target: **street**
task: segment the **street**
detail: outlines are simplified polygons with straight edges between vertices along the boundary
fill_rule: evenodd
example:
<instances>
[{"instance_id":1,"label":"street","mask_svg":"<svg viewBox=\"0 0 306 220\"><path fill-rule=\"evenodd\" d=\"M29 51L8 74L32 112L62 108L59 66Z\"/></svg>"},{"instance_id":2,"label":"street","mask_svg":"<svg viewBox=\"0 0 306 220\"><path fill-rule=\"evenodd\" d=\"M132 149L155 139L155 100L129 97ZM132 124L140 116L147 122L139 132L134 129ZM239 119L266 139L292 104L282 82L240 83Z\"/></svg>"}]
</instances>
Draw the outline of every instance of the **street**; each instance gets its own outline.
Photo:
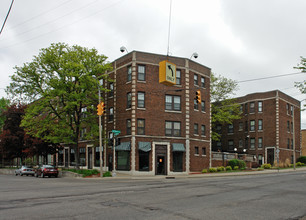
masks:
<instances>
[{"instance_id":1,"label":"street","mask_svg":"<svg viewBox=\"0 0 306 220\"><path fill-rule=\"evenodd\" d=\"M306 171L297 171L289 173L279 173L256 175L198 178L180 178L170 179L162 178L122 179L116 178L92 179L70 178L37 178L24 176L0 175L0 219L113 219L233 219L302 219L306 214Z\"/></svg>"}]
</instances>

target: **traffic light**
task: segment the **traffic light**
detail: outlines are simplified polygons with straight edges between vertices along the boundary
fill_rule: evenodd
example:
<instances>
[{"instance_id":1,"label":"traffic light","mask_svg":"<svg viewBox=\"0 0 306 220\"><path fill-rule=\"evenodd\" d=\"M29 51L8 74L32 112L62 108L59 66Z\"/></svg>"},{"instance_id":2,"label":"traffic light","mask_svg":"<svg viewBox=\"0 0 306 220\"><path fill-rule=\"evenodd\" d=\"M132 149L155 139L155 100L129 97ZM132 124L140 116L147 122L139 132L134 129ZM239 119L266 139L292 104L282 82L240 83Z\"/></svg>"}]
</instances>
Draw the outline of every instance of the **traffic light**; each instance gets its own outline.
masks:
<instances>
[{"instance_id":1,"label":"traffic light","mask_svg":"<svg viewBox=\"0 0 306 220\"><path fill-rule=\"evenodd\" d=\"M101 102L101 103L97 105L97 115L101 116L101 115L105 114L106 110L105 111L105 106L104 102Z\"/></svg>"},{"instance_id":2,"label":"traffic light","mask_svg":"<svg viewBox=\"0 0 306 220\"><path fill-rule=\"evenodd\" d=\"M118 146L122 143L121 142L120 138L116 137L115 140L115 145Z\"/></svg>"},{"instance_id":3,"label":"traffic light","mask_svg":"<svg viewBox=\"0 0 306 220\"><path fill-rule=\"evenodd\" d=\"M198 90L196 92L196 101L197 103L201 103L201 92L202 91Z\"/></svg>"}]
</instances>

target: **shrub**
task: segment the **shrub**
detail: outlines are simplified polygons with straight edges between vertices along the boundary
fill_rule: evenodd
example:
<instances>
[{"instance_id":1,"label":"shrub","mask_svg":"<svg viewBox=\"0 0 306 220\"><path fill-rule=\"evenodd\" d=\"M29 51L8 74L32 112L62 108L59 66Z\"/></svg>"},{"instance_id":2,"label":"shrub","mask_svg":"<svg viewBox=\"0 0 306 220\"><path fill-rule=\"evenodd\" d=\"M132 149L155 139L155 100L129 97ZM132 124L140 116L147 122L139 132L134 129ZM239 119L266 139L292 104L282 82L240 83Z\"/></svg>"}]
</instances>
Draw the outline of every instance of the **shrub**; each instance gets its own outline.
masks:
<instances>
[{"instance_id":1,"label":"shrub","mask_svg":"<svg viewBox=\"0 0 306 220\"><path fill-rule=\"evenodd\" d=\"M203 173L207 173L208 172L207 169L203 169L202 172Z\"/></svg>"},{"instance_id":2,"label":"shrub","mask_svg":"<svg viewBox=\"0 0 306 220\"><path fill-rule=\"evenodd\" d=\"M304 166L304 163L300 162L298 162L297 161L296 166Z\"/></svg>"},{"instance_id":3,"label":"shrub","mask_svg":"<svg viewBox=\"0 0 306 220\"><path fill-rule=\"evenodd\" d=\"M112 177L112 175L110 171L106 171L108 172L103 173L103 177Z\"/></svg>"},{"instance_id":4,"label":"shrub","mask_svg":"<svg viewBox=\"0 0 306 220\"><path fill-rule=\"evenodd\" d=\"M234 170L238 170L239 168L239 166L236 166L232 169Z\"/></svg>"},{"instance_id":5,"label":"shrub","mask_svg":"<svg viewBox=\"0 0 306 220\"><path fill-rule=\"evenodd\" d=\"M306 156L302 156L298 158L297 162L300 162L306 164Z\"/></svg>"},{"instance_id":6,"label":"shrub","mask_svg":"<svg viewBox=\"0 0 306 220\"><path fill-rule=\"evenodd\" d=\"M241 170L244 170L246 167L246 165L245 161L242 160L238 160L238 164L240 165L238 165Z\"/></svg>"},{"instance_id":7,"label":"shrub","mask_svg":"<svg viewBox=\"0 0 306 220\"><path fill-rule=\"evenodd\" d=\"M217 172L217 169L215 168L211 168L213 167L209 168L209 171L210 173Z\"/></svg>"},{"instance_id":8,"label":"shrub","mask_svg":"<svg viewBox=\"0 0 306 220\"><path fill-rule=\"evenodd\" d=\"M226 169L226 171L232 171L232 167L231 166L227 166Z\"/></svg>"},{"instance_id":9,"label":"shrub","mask_svg":"<svg viewBox=\"0 0 306 220\"><path fill-rule=\"evenodd\" d=\"M225 170L226 169L222 166L218 167L217 166L217 171L220 172Z\"/></svg>"},{"instance_id":10,"label":"shrub","mask_svg":"<svg viewBox=\"0 0 306 220\"><path fill-rule=\"evenodd\" d=\"M229 167L230 165L233 170L235 166L239 166L239 162L238 159L233 159L228 162Z\"/></svg>"},{"instance_id":11,"label":"shrub","mask_svg":"<svg viewBox=\"0 0 306 220\"><path fill-rule=\"evenodd\" d=\"M99 172L98 170L94 169L95 170L80 169L79 170L75 169L69 169L67 170L75 173L82 174L83 177L85 177L93 175L97 175Z\"/></svg>"},{"instance_id":12,"label":"shrub","mask_svg":"<svg viewBox=\"0 0 306 220\"><path fill-rule=\"evenodd\" d=\"M264 164L263 163L262 168L267 169L271 169L271 164Z\"/></svg>"}]
</instances>

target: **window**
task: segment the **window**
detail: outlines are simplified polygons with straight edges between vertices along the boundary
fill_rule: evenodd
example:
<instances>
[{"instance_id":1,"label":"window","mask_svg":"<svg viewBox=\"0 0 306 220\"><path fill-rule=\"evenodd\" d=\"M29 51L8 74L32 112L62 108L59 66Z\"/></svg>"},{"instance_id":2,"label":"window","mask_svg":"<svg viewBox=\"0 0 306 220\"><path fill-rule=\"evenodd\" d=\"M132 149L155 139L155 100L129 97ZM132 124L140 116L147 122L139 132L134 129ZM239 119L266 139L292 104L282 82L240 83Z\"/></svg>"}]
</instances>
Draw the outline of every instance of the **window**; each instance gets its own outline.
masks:
<instances>
[{"instance_id":1,"label":"window","mask_svg":"<svg viewBox=\"0 0 306 220\"><path fill-rule=\"evenodd\" d=\"M94 165L97 167L101 166L100 165L100 153L99 149L100 151L99 147L95 147L95 158ZM89 151L91 148L88 148Z\"/></svg>"},{"instance_id":2,"label":"window","mask_svg":"<svg viewBox=\"0 0 306 220\"><path fill-rule=\"evenodd\" d=\"M194 99L194 110L198 110L198 104L196 99Z\"/></svg>"},{"instance_id":3,"label":"window","mask_svg":"<svg viewBox=\"0 0 306 220\"><path fill-rule=\"evenodd\" d=\"M138 92L137 99L137 107L140 108L145 108L145 93L143 92Z\"/></svg>"},{"instance_id":4,"label":"window","mask_svg":"<svg viewBox=\"0 0 306 220\"><path fill-rule=\"evenodd\" d=\"M183 170L183 152L173 152L173 171L176 172L182 172Z\"/></svg>"},{"instance_id":5,"label":"window","mask_svg":"<svg viewBox=\"0 0 306 220\"><path fill-rule=\"evenodd\" d=\"M255 111L255 104L256 103L252 102L250 104L250 113L254 113Z\"/></svg>"},{"instance_id":6,"label":"window","mask_svg":"<svg viewBox=\"0 0 306 220\"><path fill-rule=\"evenodd\" d=\"M194 125L194 134L197 135L198 135L198 124L196 122Z\"/></svg>"},{"instance_id":7,"label":"window","mask_svg":"<svg viewBox=\"0 0 306 220\"><path fill-rule=\"evenodd\" d=\"M263 112L263 102L262 101L258 101L258 112Z\"/></svg>"},{"instance_id":8,"label":"window","mask_svg":"<svg viewBox=\"0 0 306 220\"><path fill-rule=\"evenodd\" d=\"M132 78L132 66L128 66L127 69L127 82L131 82Z\"/></svg>"},{"instance_id":9,"label":"window","mask_svg":"<svg viewBox=\"0 0 306 220\"><path fill-rule=\"evenodd\" d=\"M260 119L258 121L258 130L263 130L263 121L264 120Z\"/></svg>"},{"instance_id":10,"label":"window","mask_svg":"<svg viewBox=\"0 0 306 220\"><path fill-rule=\"evenodd\" d=\"M291 133L293 133L293 122L291 122Z\"/></svg>"},{"instance_id":11,"label":"window","mask_svg":"<svg viewBox=\"0 0 306 220\"><path fill-rule=\"evenodd\" d=\"M127 119L126 122L126 133L127 135L131 135L131 119Z\"/></svg>"},{"instance_id":12,"label":"window","mask_svg":"<svg viewBox=\"0 0 306 220\"><path fill-rule=\"evenodd\" d=\"M138 78L136 78L140 81L145 81L145 66L143 65L138 65Z\"/></svg>"},{"instance_id":13,"label":"window","mask_svg":"<svg viewBox=\"0 0 306 220\"><path fill-rule=\"evenodd\" d=\"M217 143L217 150L220 151L222 150L222 144L219 140Z\"/></svg>"},{"instance_id":14,"label":"window","mask_svg":"<svg viewBox=\"0 0 306 220\"><path fill-rule=\"evenodd\" d=\"M109 107L109 121L113 121L114 117L114 110L112 106L110 109Z\"/></svg>"},{"instance_id":15,"label":"window","mask_svg":"<svg viewBox=\"0 0 306 220\"><path fill-rule=\"evenodd\" d=\"M206 156L206 148L204 147L202 147L202 156Z\"/></svg>"},{"instance_id":16,"label":"window","mask_svg":"<svg viewBox=\"0 0 306 220\"><path fill-rule=\"evenodd\" d=\"M245 103L245 114L249 113L248 112L248 105L249 104Z\"/></svg>"},{"instance_id":17,"label":"window","mask_svg":"<svg viewBox=\"0 0 306 220\"><path fill-rule=\"evenodd\" d=\"M143 119L137 119L137 134L140 135L144 135L145 133L145 120Z\"/></svg>"},{"instance_id":18,"label":"window","mask_svg":"<svg viewBox=\"0 0 306 220\"><path fill-rule=\"evenodd\" d=\"M291 139L291 149L293 149L293 139Z\"/></svg>"},{"instance_id":19,"label":"window","mask_svg":"<svg viewBox=\"0 0 306 220\"><path fill-rule=\"evenodd\" d=\"M243 105L241 103L240 108L240 113L243 113Z\"/></svg>"},{"instance_id":20,"label":"window","mask_svg":"<svg viewBox=\"0 0 306 220\"><path fill-rule=\"evenodd\" d=\"M241 139L239 139L239 148L242 148L243 146L243 140Z\"/></svg>"},{"instance_id":21,"label":"window","mask_svg":"<svg viewBox=\"0 0 306 220\"><path fill-rule=\"evenodd\" d=\"M248 131L248 121L245 121L245 131Z\"/></svg>"},{"instance_id":22,"label":"window","mask_svg":"<svg viewBox=\"0 0 306 220\"><path fill-rule=\"evenodd\" d=\"M293 116L293 106L291 104L290 108L291 116Z\"/></svg>"},{"instance_id":23,"label":"window","mask_svg":"<svg viewBox=\"0 0 306 220\"><path fill-rule=\"evenodd\" d=\"M234 141L232 140L228 140L228 150L233 150L234 148Z\"/></svg>"},{"instance_id":24,"label":"window","mask_svg":"<svg viewBox=\"0 0 306 220\"><path fill-rule=\"evenodd\" d=\"M255 149L255 138L251 138L250 141L250 149Z\"/></svg>"},{"instance_id":25,"label":"window","mask_svg":"<svg viewBox=\"0 0 306 220\"><path fill-rule=\"evenodd\" d=\"M199 155L199 147L196 146L195 149L195 155Z\"/></svg>"},{"instance_id":26,"label":"window","mask_svg":"<svg viewBox=\"0 0 306 220\"><path fill-rule=\"evenodd\" d=\"M288 137L287 142L287 149L290 149L290 139Z\"/></svg>"},{"instance_id":27,"label":"window","mask_svg":"<svg viewBox=\"0 0 306 220\"><path fill-rule=\"evenodd\" d=\"M109 91L110 89L109 93L109 97L113 97L114 93L114 85L115 84L111 83L109 85Z\"/></svg>"},{"instance_id":28,"label":"window","mask_svg":"<svg viewBox=\"0 0 306 220\"><path fill-rule=\"evenodd\" d=\"M229 124L228 127L228 133L234 133L234 128L233 124Z\"/></svg>"},{"instance_id":29,"label":"window","mask_svg":"<svg viewBox=\"0 0 306 220\"><path fill-rule=\"evenodd\" d=\"M81 116L82 118L86 118L87 116L87 107L83 107L81 110Z\"/></svg>"},{"instance_id":30,"label":"window","mask_svg":"<svg viewBox=\"0 0 306 220\"><path fill-rule=\"evenodd\" d=\"M117 154L117 164L118 170L129 170L130 168L130 152L128 151L118 151Z\"/></svg>"},{"instance_id":31,"label":"window","mask_svg":"<svg viewBox=\"0 0 306 220\"><path fill-rule=\"evenodd\" d=\"M205 112L205 101L202 100L201 103L201 111L204 112Z\"/></svg>"},{"instance_id":32,"label":"window","mask_svg":"<svg viewBox=\"0 0 306 220\"><path fill-rule=\"evenodd\" d=\"M243 122L239 122L239 131L243 131Z\"/></svg>"},{"instance_id":33,"label":"window","mask_svg":"<svg viewBox=\"0 0 306 220\"><path fill-rule=\"evenodd\" d=\"M128 94L127 92L127 109L131 108L132 106L132 95L130 91Z\"/></svg>"},{"instance_id":34,"label":"window","mask_svg":"<svg viewBox=\"0 0 306 220\"><path fill-rule=\"evenodd\" d=\"M139 150L139 171L149 171L149 152L144 152L146 151Z\"/></svg>"},{"instance_id":35,"label":"window","mask_svg":"<svg viewBox=\"0 0 306 220\"><path fill-rule=\"evenodd\" d=\"M205 88L205 78L203 77L201 77L201 87Z\"/></svg>"},{"instance_id":36,"label":"window","mask_svg":"<svg viewBox=\"0 0 306 220\"><path fill-rule=\"evenodd\" d=\"M176 85L181 85L181 70L178 70L177 68L176 73Z\"/></svg>"},{"instance_id":37,"label":"window","mask_svg":"<svg viewBox=\"0 0 306 220\"><path fill-rule=\"evenodd\" d=\"M198 85L198 75L194 74L194 84L195 86Z\"/></svg>"},{"instance_id":38,"label":"window","mask_svg":"<svg viewBox=\"0 0 306 220\"><path fill-rule=\"evenodd\" d=\"M287 132L290 132L290 123L291 122L287 121Z\"/></svg>"},{"instance_id":39,"label":"window","mask_svg":"<svg viewBox=\"0 0 306 220\"><path fill-rule=\"evenodd\" d=\"M165 126L165 135L168 136L175 136L177 137L181 136L181 122L178 122L166 121Z\"/></svg>"},{"instance_id":40,"label":"window","mask_svg":"<svg viewBox=\"0 0 306 220\"><path fill-rule=\"evenodd\" d=\"M80 139L83 140L84 139L86 135L86 131L87 129L86 128L82 128L80 131Z\"/></svg>"},{"instance_id":41,"label":"window","mask_svg":"<svg viewBox=\"0 0 306 220\"><path fill-rule=\"evenodd\" d=\"M258 148L262 148L263 146L263 139L264 138L260 137L258 139Z\"/></svg>"},{"instance_id":42,"label":"window","mask_svg":"<svg viewBox=\"0 0 306 220\"><path fill-rule=\"evenodd\" d=\"M86 164L86 151L85 147L81 147L80 149L79 147L79 154L80 162L80 166L85 166Z\"/></svg>"},{"instance_id":43,"label":"window","mask_svg":"<svg viewBox=\"0 0 306 220\"><path fill-rule=\"evenodd\" d=\"M206 130L205 125L201 125L201 135L204 136L205 136Z\"/></svg>"},{"instance_id":44,"label":"window","mask_svg":"<svg viewBox=\"0 0 306 220\"><path fill-rule=\"evenodd\" d=\"M75 160L75 150L72 148L70 148L70 166L75 166L76 165Z\"/></svg>"},{"instance_id":45,"label":"window","mask_svg":"<svg viewBox=\"0 0 306 220\"><path fill-rule=\"evenodd\" d=\"M181 109L181 98L180 96L166 95L165 98L165 103L166 101L165 106L166 110L180 111Z\"/></svg>"},{"instance_id":46,"label":"window","mask_svg":"<svg viewBox=\"0 0 306 220\"><path fill-rule=\"evenodd\" d=\"M255 131L255 120L251 120L250 123L250 131Z\"/></svg>"},{"instance_id":47,"label":"window","mask_svg":"<svg viewBox=\"0 0 306 220\"><path fill-rule=\"evenodd\" d=\"M289 104L286 104L286 109L288 116L289 114Z\"/></svg>"}]
</instances>

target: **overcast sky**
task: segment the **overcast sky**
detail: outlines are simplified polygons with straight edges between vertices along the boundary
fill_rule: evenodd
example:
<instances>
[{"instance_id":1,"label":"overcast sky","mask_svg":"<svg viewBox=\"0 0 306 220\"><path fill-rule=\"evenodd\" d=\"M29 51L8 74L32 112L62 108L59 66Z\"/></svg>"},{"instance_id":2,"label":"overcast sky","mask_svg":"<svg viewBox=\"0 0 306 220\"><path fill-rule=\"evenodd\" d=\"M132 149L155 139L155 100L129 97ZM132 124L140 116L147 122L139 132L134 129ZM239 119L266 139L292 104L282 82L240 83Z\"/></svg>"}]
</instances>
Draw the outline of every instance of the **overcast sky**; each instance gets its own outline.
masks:
<instances>
[{"instance_id":1,"label":"overcast sky","mask_svg":"<svg viewBox=\"0 0 306 220\"><path fill-rule=\"evenodd\" d=\"M251 93L268 91L278 89L300 101L304 100L306 96L300 93L294 86L294 82L306 80L305 74L293 74L300 72L294 68L300 61L300 56L306 56L306 0L172 0L172 7L169 52L173 56L190 58L193 52L197 52L199 56L195 61L211 68L213 72L238 81L242 81L280 75L289 75L281 77L239 83L239 90L235 95L242 96ZM123 55L118 48L125 46L129 52L136 50L167 55L170 0L43 0L16 0L0 38L0 69L1 73L0 90L0 97L6 97L4 90L10 83L10 77L14 72L13 66L20 66L24 63L32 61L34 55L39 54L39 49L49 47L51 43L64 42L70 45L76 44L84 47L95 48L102 54L107 55L109 63ZM2 25L12 0L0 0L0 24ZM306 112L302 112L302 128L306 130Z\"/></svg>"}]
</instances>

